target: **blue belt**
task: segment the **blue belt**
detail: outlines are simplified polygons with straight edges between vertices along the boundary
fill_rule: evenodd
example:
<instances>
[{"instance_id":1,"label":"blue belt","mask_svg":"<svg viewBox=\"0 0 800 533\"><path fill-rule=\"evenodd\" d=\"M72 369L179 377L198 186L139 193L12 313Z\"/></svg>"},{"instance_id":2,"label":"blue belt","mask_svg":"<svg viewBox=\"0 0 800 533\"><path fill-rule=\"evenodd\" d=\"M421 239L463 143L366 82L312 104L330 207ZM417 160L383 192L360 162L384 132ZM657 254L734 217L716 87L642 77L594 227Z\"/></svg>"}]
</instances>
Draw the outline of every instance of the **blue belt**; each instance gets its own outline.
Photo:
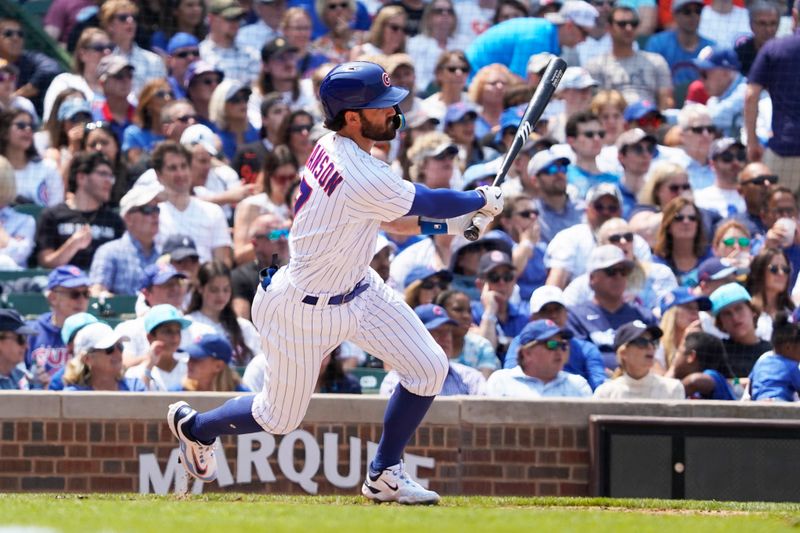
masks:
<instances>
[{"instance_id":1,"label":"blue belt","mask_svg":"<svg viewBox=\"0 0 800 533\"><path fill-rule=\"evenodd\" d=\"M365 291L369 286L369 284L362 279L350 292L333 296L329 298L328 303L330 305L339 305L350 302L352 300L357 296ZM321 297L317 296L307 295L302 299L302 303L312 305L316 305Z\"/></svg>"}]
</instances>

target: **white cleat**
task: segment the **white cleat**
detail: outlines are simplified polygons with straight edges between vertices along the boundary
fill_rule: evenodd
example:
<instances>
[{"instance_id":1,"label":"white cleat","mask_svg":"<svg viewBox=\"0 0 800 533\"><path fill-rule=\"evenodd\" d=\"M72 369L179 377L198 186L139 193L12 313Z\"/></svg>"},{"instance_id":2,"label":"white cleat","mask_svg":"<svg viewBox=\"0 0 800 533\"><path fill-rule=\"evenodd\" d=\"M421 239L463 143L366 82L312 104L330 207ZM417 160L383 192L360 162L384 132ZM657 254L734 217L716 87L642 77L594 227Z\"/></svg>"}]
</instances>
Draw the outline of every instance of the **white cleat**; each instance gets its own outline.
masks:
<instances>
[{"instance_id":1,"label":"white cleat","mask_svg":"<svg viewBox=\"0 0 800 533\"><path fill-rule=\"evenodd\" d=\"M170 405L167 418L168 424L172 432L179 441L180 447L180 460L187 472L192 476L204 482L213 482L217 477L217 465L214 453L214 444L206 445L196 442L184 434L183 426L197 415L197 411L192 408L187 402L182 401Z\"/></svg>"},{"instance_id":2,"label":"white cleat","mask_svg":"<svg viewBox=\"0 0 800 533\"><path fill-rule=\"evenodd\" d=\"M424 505L437 504L441 498L436 492L425 489L418 483L411 479L405 471L402 460L399 464L386 468L375 478L369 472L362 486L362 494L367 498L379 502L396 502L409 505Z\"/></svg>"}]
</instances>

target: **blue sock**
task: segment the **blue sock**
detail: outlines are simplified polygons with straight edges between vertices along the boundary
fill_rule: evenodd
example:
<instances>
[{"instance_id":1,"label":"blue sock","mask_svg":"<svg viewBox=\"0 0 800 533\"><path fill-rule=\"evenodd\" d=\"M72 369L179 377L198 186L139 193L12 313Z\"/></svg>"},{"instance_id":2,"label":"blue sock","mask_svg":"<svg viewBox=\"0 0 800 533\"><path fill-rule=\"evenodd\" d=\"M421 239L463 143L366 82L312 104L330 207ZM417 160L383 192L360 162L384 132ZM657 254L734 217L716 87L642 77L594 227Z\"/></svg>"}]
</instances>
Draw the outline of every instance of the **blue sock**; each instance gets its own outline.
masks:
<instances>
[{"instance_id":1,"label":"blue sock","mask_svg":"<svg viewBox=\"0 0 800 533\"><path fill-rule=\"evenodd\" d=\"M255 395L247 395L228 400L220 407L204 413L198 413L195 417L192 426L185 429L187 436L201 443L210 444L220 435L245 434L264 431L251 414L252 406Z\"/></svg>"},{"instance_id":2,"label":"blue sock","mask_svg":"<svg viewBox=\"0 0 800 533\"><path fill-rule=\"evenodd\" d=\"M371 473L376 474L388 467L399 463L403 451L407 443L423 419L433 401L436 396L420 396L407 391L402 385L398 385L388 402L384 418L384 426L383 431L376 454L370 466Z\"/></svg>"}]
</instances>

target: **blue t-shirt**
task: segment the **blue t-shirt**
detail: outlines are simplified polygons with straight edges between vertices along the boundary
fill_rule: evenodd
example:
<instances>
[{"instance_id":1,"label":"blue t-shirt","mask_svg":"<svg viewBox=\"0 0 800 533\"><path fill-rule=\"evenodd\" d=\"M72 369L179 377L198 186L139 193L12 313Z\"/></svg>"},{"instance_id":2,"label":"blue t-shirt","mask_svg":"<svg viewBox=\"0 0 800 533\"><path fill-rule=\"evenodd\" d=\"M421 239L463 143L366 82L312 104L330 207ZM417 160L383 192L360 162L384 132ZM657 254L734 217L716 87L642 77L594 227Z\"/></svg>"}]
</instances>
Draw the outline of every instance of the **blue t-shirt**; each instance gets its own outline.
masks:
<instances>
[{"instance_id":1,"label":"blue t-shirt","mask_svg":"<svg viewBox=\"0 0 800 533\"><path fill-rule=\"evenodd\" d=\"M694 287L698 285L698 277L697 270L700 264L705 260L713 256L711 249L707 248L703 256L698 259L696 263L691 269L684 271L677 268L671 261L654 254L652 255L651 262L662 264L667 266L671 269L677 280L679 286Z\"/></svg>"},{"instance_id":2,"label":"blue t-shirt","mask_svg":"<svg viewBox=\"0 0 800 533\"><path fill-rule=\"evenodd\" d=\"M569 165L566 173L567 181L578 189L580 199L585 199L587 192L591 187L600 183L611 183L619 186L619 176L608 173L601 173L595 174L580 168L576 165Z\"/></svg>"},{"instance_id":3,"label":"blue t-shirt","mask_svg":"<svg viewBox=\"0 0 800 533\"><path fill-rule=\"evenodd\" d=\"M142 381L137 378L124 378L118 381L118 391L133 392L146 392L147 389ZM63 391L91 391L95 390L91 386L77 385L66 385Z\"/></svg>"},{"instance_id":4,"label":"blue t-shirt","mask_svg":"<svg viewBox=\"0 0 800 533\"><path fill-rule=\"evenodd\" d=\"M165 140L165 136L156 133L148 129L143 129L137 125L132 125L125 129L123 134L122 151L126 152L131 149L138 149L147 152L152 151L157 143Z\"/></svg>"},{"instance_id":5,"label":"blue t-shirt","mask_svg":"<svg viewBox=\"0 0 800 533\"><path fill-rule=\"evenodd\" d=\"M511 71L524 79L526 75L527 64L530 56L542 52L549 52L560 56L561 49L558 39L558 27L543 18L525 17L517 17L493 26L478 36L466 50L466 55L471 67L471 71L473 75L481 68L490 64L499 63L507 66Z\"/></svg>"},{"instance_id":6,"label":"blue t-shirt","mask_svg":"<svg viewBox=\"0 0 800 533\"><path fill-rule=\"evenodd\" d=\"M547 276L547 269L544 265L544 259L548 245L540 240L534 247L533 252L526 265L517 280L520 291L520 298L524 301L528 301L533 291L545 284Z\"/></svg>"},{"instance_id":7,"label":"blue t-shirt","mask_svg":"<svg viewBox=\"0 0 800 533\"><path fill-rule=\"evenodd\" d=\"M573 338L569 340L570 346L569 358L563 369L564 371L581 376L587 380L593 390L606 381L607 377L604 367L602 355L595 345L589 342ZM518 366L518 353L520 346L519 335L512 340L507 351L503 364L503 368L510 369Z\"/></svg>"},{"instance_id":8,"label":"blue t-shirt","mask_svg":"<svg viewBox=\"0 0 800 533\"><path fill-rule=\"evenodd\" d=\"M309 0L289 0L286 7L301 7L309 14L312 20L312 40L317 38L329 32L329 29L318 16L313 2ZM356 12L355 21L351 24L351 28L359 30L369 30L371 23L371 18L366 7L362 2L358 1L356 4Z\"/></svg>"},{"instance_id":9,"label":"blue t-shirt","mask_svg":"<svg viewBox=\"0 0 800 533\"><path fill-rule=\"evenodd\" d=\"M527 310L527 304L516 304L508 302L508 311L506 320L497 324L499 335L504 335L510 339L519 334L529 320L529 314ZM481 303L472 301L471 306L472 316L474 323L479 324L483 313L483 307Z\"/></svg>"},{"instance_id":10,"label":"blue t-shirt","mask_svg":"<svg viewBox=\"0 0 800 533\"><path fill-rule=\"evenodd\" d=\"M237 144L236 135L232 132L225 130L216 129L215 132L220 138L222 145L222 150L229 162L230 160L232 162L237 150ZM252 126L252 124L248 124L248 128L244 133L244 143L246 144L260 140L260 135L259 130Z\"/></svg>"},{"instance_id":11,"label":"blue t-shirt","mask_svg":"<svg viewBox=\"0 0 800 533\"><path fill-rule=\"evenodd\" d=\"M786 401L794 401L796 392L800 392L800 367L798 367L798 361L786 358L773 352L767 352L760 356L756 362L749 377L751 399L756 400L772 399Z\"/></svg>"},{"instance_id":12,"label":"blue t-shirt","mask_svg":"<svg viewBox=\"0 0 800 533\"><path fill-rule=\"evenodd\" d=\"M694 50L687 51L678 43L676 31L672 30L666 30L653 35L649 39L645 48L646 51L657 53L663 56L670 67L674 85L682 84L687 85L698 78L699 71L694 65L692 60L698 57L699 52L707 46L713 46L714 42L699 35L699 41Z\"/></svg>"},{"instance_id":13,"label":"blue t-shirt","mask_svg":"<svg viewBox=\"0 0 800 533\"><path fill-rule=\"evenodd\" d=\"M28 349L25 356L25 364L30 373L35 376L38 374L37 366L52 376L66 365L69 358L69 353L61 338L61 328L56 326L52 322L52 312L46 312L34 321L30 321L27 325L34 328L38 333L29 337L28 344Z\"/></svg>"}]
</instances>

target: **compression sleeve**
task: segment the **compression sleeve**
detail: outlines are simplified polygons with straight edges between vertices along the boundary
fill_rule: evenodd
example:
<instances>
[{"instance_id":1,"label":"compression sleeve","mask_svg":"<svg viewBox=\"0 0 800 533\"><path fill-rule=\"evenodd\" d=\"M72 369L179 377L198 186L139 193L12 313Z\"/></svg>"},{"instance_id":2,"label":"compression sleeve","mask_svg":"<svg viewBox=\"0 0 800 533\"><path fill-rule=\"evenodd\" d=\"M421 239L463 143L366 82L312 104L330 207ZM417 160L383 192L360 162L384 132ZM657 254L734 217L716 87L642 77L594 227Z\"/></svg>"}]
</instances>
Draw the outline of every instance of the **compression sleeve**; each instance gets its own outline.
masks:
<instances>
[{"instance_id":1,"label":"compression sleeve","mask_svg":"<svg viewBox=\"0 0 800 533\"><path fill-rule=\"evenodd\" d=\"M476 191L455 191L448 189L432 189L420 184L414 184L415 194L412 205L407 215L414 215L440 219L453 218L482 208L486 204L484 197Z\"/></svg>"}]
</instances>

